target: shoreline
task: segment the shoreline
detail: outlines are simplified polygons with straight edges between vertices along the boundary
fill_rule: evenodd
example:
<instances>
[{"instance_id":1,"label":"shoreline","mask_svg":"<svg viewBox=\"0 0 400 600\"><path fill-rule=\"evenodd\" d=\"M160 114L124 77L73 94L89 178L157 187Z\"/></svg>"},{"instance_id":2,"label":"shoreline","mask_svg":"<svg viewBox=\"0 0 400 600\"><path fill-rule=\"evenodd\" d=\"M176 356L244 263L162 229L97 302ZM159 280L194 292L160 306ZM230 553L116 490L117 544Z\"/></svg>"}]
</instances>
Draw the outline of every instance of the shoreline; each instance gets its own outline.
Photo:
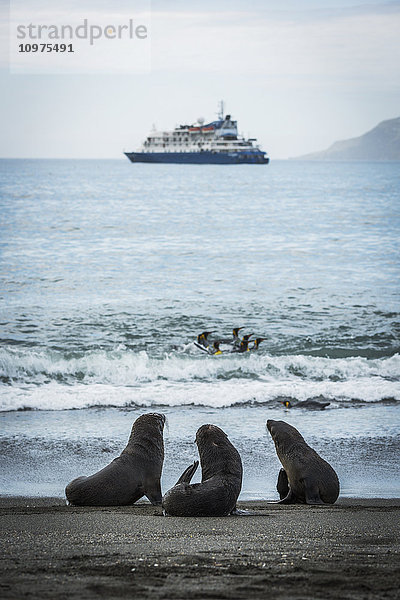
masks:
<instances>
[{"instance_id":1,"label":"shoreline","mask_svg":"<svg viewBox=\"0 0 400 600\"><path fill-rule=\"evenodd\" d=\"M35 507L33 508L46 507L58 507L67 506L66 499L64 496L39 496L17 495L12 494L8 495L0 493L0 510L4 508ZM339 506L354 506L377 507L400 507L400 496L391 498L381 497L344 497L340 496L334 505L325 505L325 507L333 508ZM241 509L267 508L276 504L278 499L278 494L274 498L266 499L239 500L238 505ZM132 505L117 507L79 507L69 506L69 509L78 508L84 510L88 509L92 510L96 509L100 510L121 509L134 509L138 507L148 506L152 506L147 499L142 499ZM152 507L156 510L158 507ZM302 505L294 505L299 507Z\"/></svg>"},{"instance_id":2,"label":"shoreline","mask_svg":"<svg viewBox=\"0 0 400 600\"><path fill-rule=\"evenodd\" d=\"M398 561L400 550L400 498L391 499L341 498L332 506L279 505L263 501L238 502L239 508L252 511L250 515L219 518L163 518L161 509L145 502L125 507L70 507L60 498L0 497L0 510L2 529L2 571L0 589L3 599L28 597L44 599L141 598L145 599L222 598L294 598L339 599L396 598L400 584Z\"/></svg>"}]
</instances>

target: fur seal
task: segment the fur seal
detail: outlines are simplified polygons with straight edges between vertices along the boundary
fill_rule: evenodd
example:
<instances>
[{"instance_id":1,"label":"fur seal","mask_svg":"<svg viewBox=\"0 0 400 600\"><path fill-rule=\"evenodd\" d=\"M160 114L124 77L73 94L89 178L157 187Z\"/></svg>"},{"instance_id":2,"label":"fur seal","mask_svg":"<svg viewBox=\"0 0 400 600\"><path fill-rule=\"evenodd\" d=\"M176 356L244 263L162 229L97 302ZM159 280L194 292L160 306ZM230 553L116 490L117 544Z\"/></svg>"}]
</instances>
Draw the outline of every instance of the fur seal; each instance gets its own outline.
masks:
<instances>
[{"instance_id":1,"label":"fur seal","mask_svg":"<svg viewBox=\"0 0 400 600\"><path fill-rule=\"evenodd\" d=\"M242 463L239 453L229 440L225 432L215 425L207 424L199 428L196 435L196 443L198 447L202 472L202 483L189 484L198 466L198 460L186 469L177 482L163 497L163 506L165 514L169 516L225 516L235 511L237 499L241 490L242 480Z\"/></svg>"},{"instance_id":2,"label":"fur seal","mask_svg":"<svg viewBox=\"0 0 400 600\"><path fill-rule=\"evenodd\" d=\"M297 429L283 421L267 420L267 427L275 444L277 455L283 466L279 474L277 488L281 499L278 503L287 504L299 503L312 504L332 504L337 500L339 493L339 481L336 473L332 467L324 460L307 444Z\"/></svg>"},{"instance_id":3,"label":"fur seal","mask_svg":"<svg viewBox=\"0 0 400 600\"><path fill-rule=\"evenodd\" d=\"M162 498L160 481L164 457L163 429L165 422L165 414L149 413L138 417L133 425L128 443L119 457L115 459L107 466L93 475L86 477L79 477L68 484L65 490L67 499L72 505L83 506L114 506L129 505L134 503L145 495L153 505L161 505Z\"/></svg>"}]
</instances>

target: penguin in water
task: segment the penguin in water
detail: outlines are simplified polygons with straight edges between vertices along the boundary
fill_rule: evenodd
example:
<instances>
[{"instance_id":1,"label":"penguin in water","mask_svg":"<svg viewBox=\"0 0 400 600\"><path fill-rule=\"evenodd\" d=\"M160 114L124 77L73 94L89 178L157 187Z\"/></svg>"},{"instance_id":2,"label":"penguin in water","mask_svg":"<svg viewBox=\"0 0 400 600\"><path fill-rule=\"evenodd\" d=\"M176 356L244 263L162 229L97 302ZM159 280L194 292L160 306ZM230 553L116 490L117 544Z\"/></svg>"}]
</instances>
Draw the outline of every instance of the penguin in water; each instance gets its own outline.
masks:
<instances>
[{"instance_id":1,"label":"penguin in water","mask_svg":"<svg viewBox=\"0 0 400 600\"><path fill-rule=\"evenodd\" d=\"M266 338L259 337L252 341L254 342L253 345L249 350L258 350L259 346L261 342L266 340Z\"/></svg>"},{"instance_id":2,"label":"penguin in water","mask_svg":"<svg viewBox=\"0 0 400 600\"><path fill-rule=\"evenodd\" d=\"M233 348L238 348L240 345L241 341L239 335L239 331L243 329L243 327L236 327L238 328L233 328L232 333L232 339L221 339L217 341L224 346L228 346L227 350L231 352Z\"/></svg>"},{"instance_id":3,"label":"penguin in water","mask_svg":"<svg viewBox=\"0 0 400 600\"><path fill-rule=\"evenodd\" d=\"M212 347L208 346L208 351L211 355L215 356L223 354L222 350L220 348L220 341L215 341Z\"/></svg>"},{"instance_id":4,"label":"penguin in water","mask_svg":"<svg viewBox=\"0 0 400 600\"><path fill-rule=\"evenodd\" d=\"M248 346L249 346L249 339L253 334L254 333L243 336L243 337L238 348L234 348L232 352L244 353L250 350Z\"/></svg>"},{"instance_id":5,"label":"penguin in water","mask_svg":"<svg viewBox=\"0 0 400 600\"><path fill-rule=\"evenodd\" d=\"M198 335L197 338L196 342L194 342L197 347L204 351L206 351L209 346L208 339L207 339L209 335L215 332L216 331L205 331Z\"/></svg>"},{"instance_id":6,"label":"penguin in water","mask_svg":"<svg viewBox=\"0 0 400 600\"><path fill-rule=\"evenodd\" d=\"M206 331L202 333L197 336L197 343L206 347L209 345L208 342L208 336L215 332L215 330L211 331Z\"/></svg>"},{"instance_id":7,"label":"penguin in water","mask_svg":"<svg viewBox=\"0 0 400 600\"><path fill-rule=\"evenodd\" d=\"M233 331L233 343L234 347L236 347L240 346L240 343L241 341L239 337L238 332L244 328L242 327L238 327L240 328L234 328Z\"/></svg>"},{"instance_id":8,"label":"penguin in water","mask_svg":"<svg viewBox=\"0 0 400 600\"><path fill-rule=\"evenodd\" d=\"M308 399L308 400L297 402L296 404L292 404L289 400L284 400L280 402L288 409L293 408L303 408L311 410L323 410L330 405L330 402L320 402L316 400Z\"/></svg>"},{"instance_id":9,"label":"penguin in water","mask_svg":"<svg viewBox=\"0 0 400 600\"><path fill-rule=\"evenodd\" d=\"M241 340L238 333L244 327L239 327L232 330L233 335L231 339L222 339L216 340L211 346L208 340L208 336L213 333L215 333L215 330L211 331L205 331L198 335L196 340L194 343L199 349L211 355L219 355L223 353L242 353L254 350L258 350L260 343L266 339L266 338L259 337L253 340L249 340L254 334L250 334L244 335ZM250 348L249 344L252 342L253 344ZM228 346L226 349L220 346Z\"/></svg>"}]
</instances>

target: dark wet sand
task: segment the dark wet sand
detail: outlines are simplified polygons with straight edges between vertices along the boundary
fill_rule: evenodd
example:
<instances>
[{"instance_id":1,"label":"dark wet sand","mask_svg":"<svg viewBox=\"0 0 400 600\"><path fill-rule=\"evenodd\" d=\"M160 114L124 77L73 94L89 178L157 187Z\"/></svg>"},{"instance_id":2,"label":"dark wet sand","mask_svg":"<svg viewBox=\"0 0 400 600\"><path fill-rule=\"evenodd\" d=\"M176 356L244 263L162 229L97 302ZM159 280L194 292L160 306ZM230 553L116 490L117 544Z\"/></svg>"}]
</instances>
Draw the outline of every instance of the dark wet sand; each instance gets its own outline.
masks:
<instances>
[{"instance_id":1,"label":"dark wet sand","mask_svg":"<svg viewBox=\"0 0 400 600\"><path fill-rule=\"evenodd\" d=\"M370 599L399 597L400 499L341 499L334 507L285 506L272 505L265 502L241 503L241 507L256 511L257 515L220 518L163 518L159 509L146 504L122 508L76 508L64 506L61 499L0 498L2 560L0 594L1 598L90 599L148 598L155 599L233 598L310 599Z\"/></svg>"}]
</instances>

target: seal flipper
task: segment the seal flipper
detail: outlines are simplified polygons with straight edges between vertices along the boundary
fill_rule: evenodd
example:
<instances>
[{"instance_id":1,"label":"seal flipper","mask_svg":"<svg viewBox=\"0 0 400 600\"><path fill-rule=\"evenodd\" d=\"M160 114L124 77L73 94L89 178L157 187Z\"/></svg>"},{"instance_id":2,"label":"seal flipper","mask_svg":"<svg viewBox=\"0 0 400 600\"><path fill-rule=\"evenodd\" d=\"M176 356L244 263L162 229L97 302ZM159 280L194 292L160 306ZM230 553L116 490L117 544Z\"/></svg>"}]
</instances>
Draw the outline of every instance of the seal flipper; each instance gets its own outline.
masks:
<instances>
[{"instance_id":1,"label":"seal flipper","mask_svg":"<svg viewBox=\"0 0 400 600\"><path fill-rule=\"evenodd\" d=\"M152 505L162 505L162 497L160 480L144 484L144 494L148 499Z\"/></svg>"},{"instance_id":2,"label":"seal flipper","mask_svg":"<svg viewBox=\"0 0 400 600\"><path fill-rule=\"evenodd\" d=\"M317 484L306 479L304 481L304 488L305 498L306 504L311 505L321 505L326 504L322 500L320 496L319 490Z\"/></svg>"},{"instance_id":3,"label":"seal flipper","mask_svg":"<svg viewBox=\"0 0 400 600\"><path fill-rule=\"evenodd\" d=\"M236 506L229 514L233 516L251 516L261 514L251 510L243 509L238 509Z\"/></svg>"},{"instance_id":4,"label":"seal flipper","mask_svg":"<svg viewBox=\"0 0 400 600\"><path fill-rule=\"evenodd\" d=\"M199 464L199 460L195 460L193 464L188 467L182 474L178 480L175 485L178 485L182 483L187 483L189 484L197 469Z\"/></svg>"},{"instance_id":5,"label":"seal flipper","mask_svg":"<svg viewBox=\"0 0 400 600\"><path fill-rule=\"evenodd\" d=\"M296 499L293 493L289 487L289 490L287 496L277 502L279 504L294 504L296 503Z\"/></svg>"},{"instance_id":6,"label":"seal flipper","mask_svg":"<svg viewBox=\"0 0 400 600\"><path fill-rule=\"evenodd\" d=\"M135 504L136 502L142 498L145 494L145 493L142 487L140 487L133 495L130 500L129 503L131 505Z\"/></svg>"},{"instance_id":7,"label":"seal flipper","mask_svg":"<svg viewBox=\"0 0 400 600\"><path fill-rule=\"evenodd\" d=\"M288 495L289 491L289 484L287 474L285 470L286 469L281 468L279 472L276 488L279 494L280 498L280 500L283 500Z\"/></svg>"}]
</instances>

